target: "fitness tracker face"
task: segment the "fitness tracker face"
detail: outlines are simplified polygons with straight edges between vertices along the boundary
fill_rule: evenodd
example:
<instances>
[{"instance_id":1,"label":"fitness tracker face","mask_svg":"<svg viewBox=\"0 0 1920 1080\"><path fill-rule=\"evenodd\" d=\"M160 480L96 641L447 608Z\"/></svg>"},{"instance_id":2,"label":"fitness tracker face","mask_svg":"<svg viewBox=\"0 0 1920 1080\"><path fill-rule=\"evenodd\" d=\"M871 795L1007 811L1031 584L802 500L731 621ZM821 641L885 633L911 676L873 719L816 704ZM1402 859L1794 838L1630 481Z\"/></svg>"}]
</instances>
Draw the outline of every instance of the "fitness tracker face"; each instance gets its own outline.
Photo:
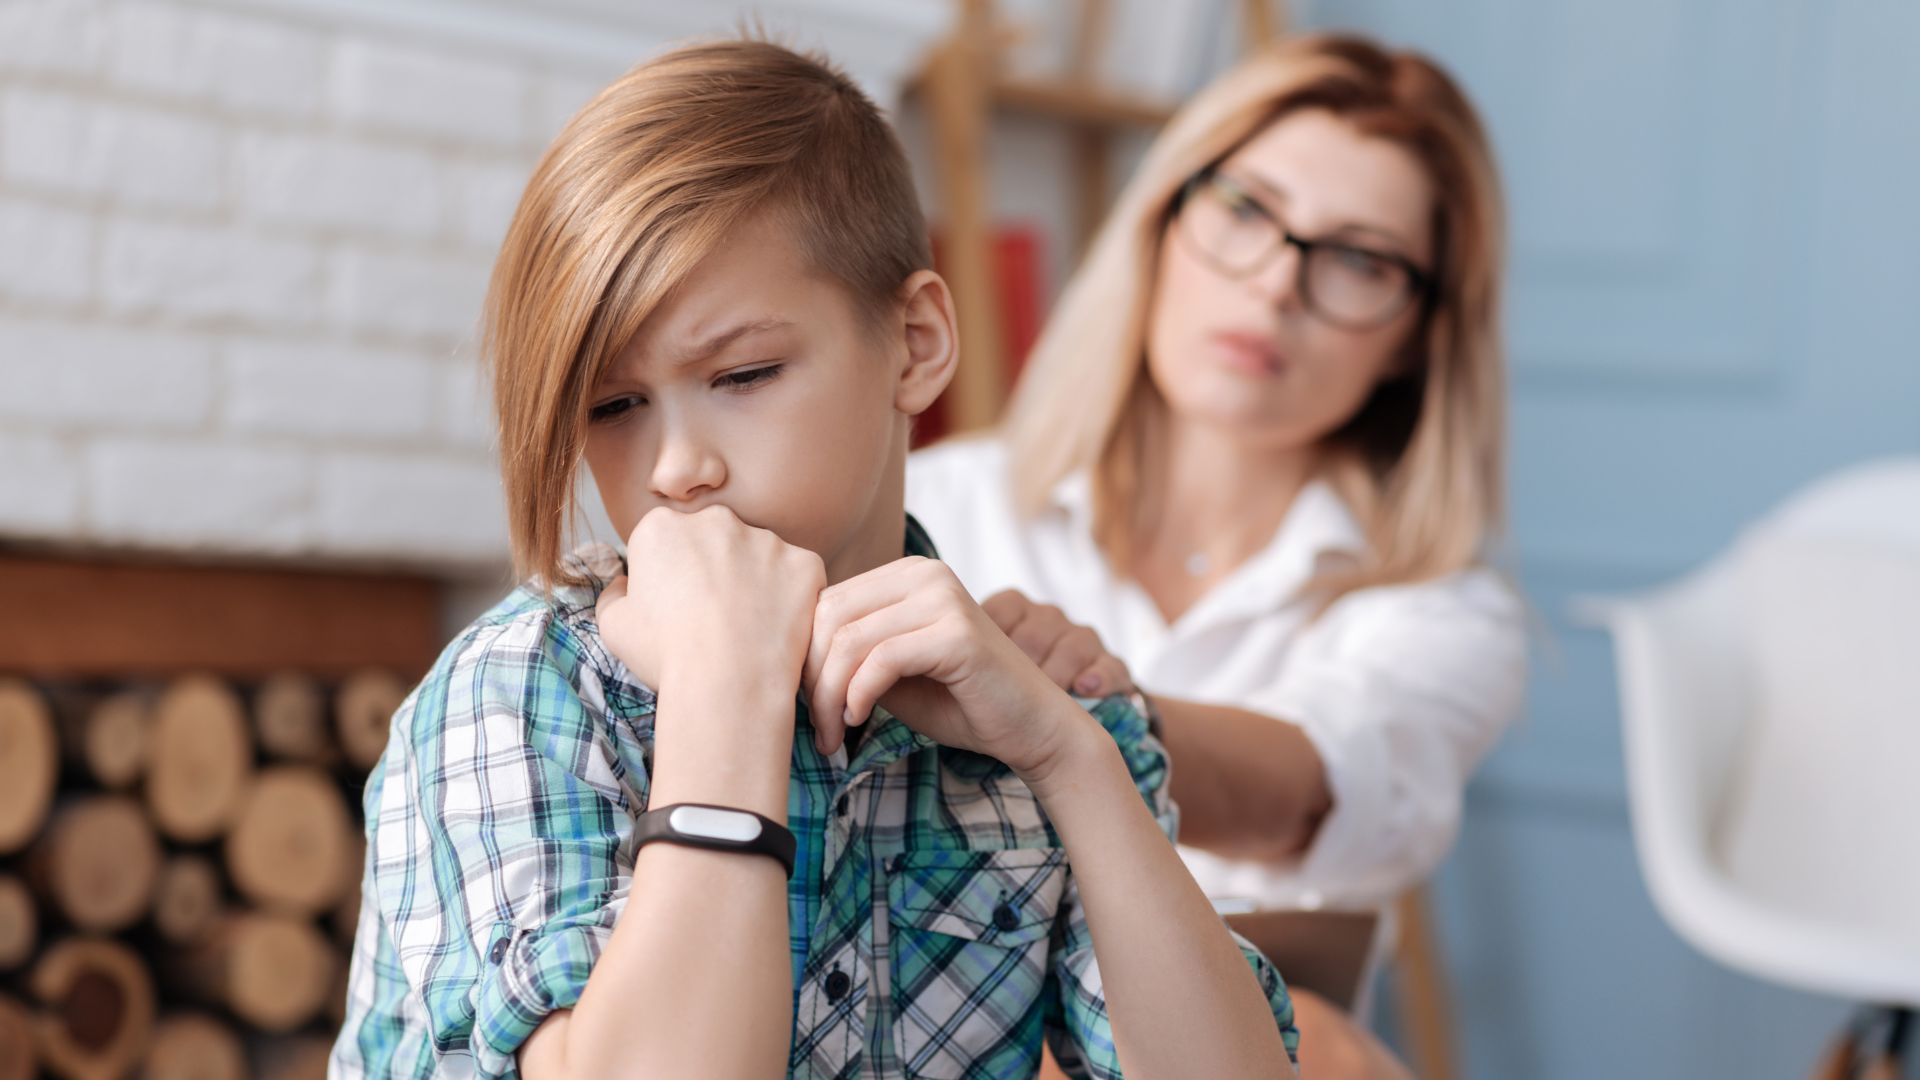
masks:
<instances>
[{"instance_id":1,"label":"fitness tracker face","mask_svg":"<svg viewBox=\"0 0 1920 1080\"><path fill-rule=\"evenodd\" d=\"M777 823L758 814L740 809L702 804L677 804L648 811L639 816L636 832L639 847L651 842L664 842L705 849L766 855L781 863L789 879L793 873L796 844L791 832Z\"/></svg>"}]
</instances>

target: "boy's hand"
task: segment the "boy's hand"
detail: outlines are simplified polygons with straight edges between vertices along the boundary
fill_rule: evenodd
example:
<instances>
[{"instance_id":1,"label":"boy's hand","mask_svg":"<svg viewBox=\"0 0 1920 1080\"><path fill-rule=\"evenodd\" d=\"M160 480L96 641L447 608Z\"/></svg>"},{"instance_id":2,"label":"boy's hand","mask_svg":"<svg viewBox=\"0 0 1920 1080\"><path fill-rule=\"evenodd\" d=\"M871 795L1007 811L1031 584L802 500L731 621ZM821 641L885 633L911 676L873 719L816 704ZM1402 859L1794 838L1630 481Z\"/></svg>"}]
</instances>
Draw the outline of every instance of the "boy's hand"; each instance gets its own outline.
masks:
<instances>
[{"instance_id":1,"label":"boy's hand","mask_svg":"<svg viewBox=\"0 0 1920 1080\"><path fill-rule=\"evenodd\" d=\"M715 678L775 689L789 700L798 687L816 603L825 584L825 569L818 554L788 544L772 532L747 525L726 507L711 506L689 515L659 507L645 514L628 541L628 573L611 582L598 599L597 614L602 636L610 650L646 685L661 693L680 683Z\"/></svg>"},{"instance_id":2,"label":"boy's hand","mask_svg":"<svg viewBox=\"0 0 1920 1080\"><path fill-rule=\"evenodd\" d=\"M1017 590L1007 589L988 598L980 605L988 616L1058 686L1084 698L1131 693L1135 688L1126 665L1107 650L1094 630L1069 621L1058 607L1036 603Z\"/></svg>"},{"instance_id":3,"label":"boy's hand","mask_svg":"<svg viewBox=\"0 0 1920 1080\"><path fill-rule=\"evenodd\" d=\"M1068 700L974 602L944 562L909 556L828 588L820 595L805 669L817 744L822 753L830 753L842 743L847 726L862 724L875 704L882 704L936 742L1001 759L1023 777L1045 768L1064 742L1067 711L1050 707Z\"/></svg>"}]
</instances>

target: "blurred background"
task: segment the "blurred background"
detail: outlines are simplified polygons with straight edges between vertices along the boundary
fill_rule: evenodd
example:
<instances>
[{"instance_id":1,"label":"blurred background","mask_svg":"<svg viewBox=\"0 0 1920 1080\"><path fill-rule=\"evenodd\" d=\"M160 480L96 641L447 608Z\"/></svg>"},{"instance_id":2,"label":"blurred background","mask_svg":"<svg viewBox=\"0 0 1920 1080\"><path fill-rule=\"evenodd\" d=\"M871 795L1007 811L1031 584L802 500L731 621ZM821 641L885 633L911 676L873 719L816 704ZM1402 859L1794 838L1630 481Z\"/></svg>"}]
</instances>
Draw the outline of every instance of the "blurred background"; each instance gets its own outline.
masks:
<instances>
[{"instance_id":1,"label":"blurred background","mask_svg":"<svg viewBox=\"0 0 1920 1080\"><path fill-rule=\"evenodd\" d=\"M1084 5L1056 0L797 0L693 5L645 0L0 0L0 677L0 915L0 1077L32 1016L53 1017L51 1069L121 1068L148 1052L158 1016L175 1061L225 1061L237 1044L243 1074L312 1075L348 941L359 786L393 704L456 628L510 587L500 495L473 333L493 253L537 154L570 114L612 76L688 35L726 32L751 14L792 44L824 48L896 115L962 306L969 367L935 427L957 431L988 421L1099 213L1167 112L1261 35L1344 27L1431 52L1461 80L1490 123L1509 198L1512 564L1540 621L1529 711L1472 784L1460 844L1422 901L1434 924L1418 980L1389 967L1379 1026L1410 1059L1432 1062L1434 1021L1458 1077L1788 1077L1808 1074L1855 1002L1736 972L1691 947L1657 911L1635 855L1615 656L1607 634L1579 618L1578 595L1629 592L1687 574L1816 477L1864 460L1920 453L1920 135L1920 6L1905 0L1302 0L1258 8L1230 0L1113 0L1089 36Z\"/></svg>"}]
</instances>

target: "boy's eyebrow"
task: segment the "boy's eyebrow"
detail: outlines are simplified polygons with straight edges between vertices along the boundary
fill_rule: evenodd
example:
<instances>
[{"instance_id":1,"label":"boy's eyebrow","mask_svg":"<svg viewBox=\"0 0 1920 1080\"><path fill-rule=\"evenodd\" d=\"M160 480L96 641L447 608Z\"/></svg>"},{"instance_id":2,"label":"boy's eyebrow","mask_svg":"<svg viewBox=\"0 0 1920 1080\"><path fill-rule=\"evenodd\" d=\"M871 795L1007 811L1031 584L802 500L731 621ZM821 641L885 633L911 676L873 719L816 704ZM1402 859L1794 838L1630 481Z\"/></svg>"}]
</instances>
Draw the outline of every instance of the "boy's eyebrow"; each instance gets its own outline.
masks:
<instances>
[{"instance_id":1,"label":"boy's eyebrow","mask_svg":"<svg viewBox=\"0 0 1920 1080\"><path fill-rule=\"evenodd\" d=\"M673 363L676 367L689 366L712 357L745 336L792 326L792 320L774 317L769 317L739 323L712 335L701 341L684 347L676 351Z\"/></svg>"}]
</instances>

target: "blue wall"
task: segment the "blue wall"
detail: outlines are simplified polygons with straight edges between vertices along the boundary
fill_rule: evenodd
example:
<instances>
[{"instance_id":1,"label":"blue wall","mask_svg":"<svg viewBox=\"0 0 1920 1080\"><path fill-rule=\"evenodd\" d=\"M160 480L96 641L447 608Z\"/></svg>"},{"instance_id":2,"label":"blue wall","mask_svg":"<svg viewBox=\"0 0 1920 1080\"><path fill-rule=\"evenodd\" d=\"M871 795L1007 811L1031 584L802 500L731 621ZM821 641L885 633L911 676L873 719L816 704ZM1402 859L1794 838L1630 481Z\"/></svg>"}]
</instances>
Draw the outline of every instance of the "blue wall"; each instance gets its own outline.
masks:
<instances>
[{"instance_id":1,"label":"blue wall","mask_svg":"<svg viewBox=\"0 0 1920 1080\"><path fill-rule=\"evenodd\" d=\"M1514 556L1542 623L1528 715L1473 785L1462 842L1442 873L1435 896L1453 981L1466 1075L1487 1078L1804 1077L1847 1010L1846 1003L1781 990L1723 970L1690 951L1655 914L1638 873L1626 814L1612 655L1604 637L1568 623L1567 597L1660 582L1712 556L1745 523L1812 478L1857 459L1920 451L1920 3L1897 0L1322 0L1295 4L1304 25L1360 29L1427 50L1451 66L1487 114L1502 161L1513 227L1509 317L1513 395L1511 474Z\"/></svg>"}]
</instances>

